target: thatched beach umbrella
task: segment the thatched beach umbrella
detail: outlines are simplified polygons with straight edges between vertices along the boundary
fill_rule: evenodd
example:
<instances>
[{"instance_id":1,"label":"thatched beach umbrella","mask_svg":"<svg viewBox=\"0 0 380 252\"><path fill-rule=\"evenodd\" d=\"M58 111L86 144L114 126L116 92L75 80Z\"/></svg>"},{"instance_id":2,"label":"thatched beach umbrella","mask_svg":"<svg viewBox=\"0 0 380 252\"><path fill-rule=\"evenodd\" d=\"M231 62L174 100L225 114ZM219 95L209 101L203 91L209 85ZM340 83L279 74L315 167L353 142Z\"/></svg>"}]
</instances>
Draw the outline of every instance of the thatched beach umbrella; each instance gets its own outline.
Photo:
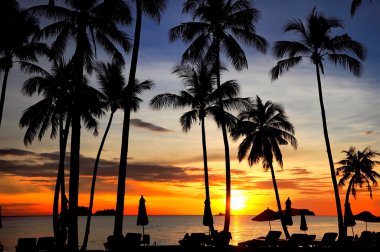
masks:
<instances>
[{"instance_id":1,"label":"thatched beach umbrella","mask_svg":"<svg viewBox=\"0 0 380 252\"><path fill-rule=\"evenodd\" d=\"M270 231L271 229L271 225L270 221L276 220L280 219L278 213L268 208L261 213L253 218L251 219L254 221L260 221L258 222L264 221L268 221L269 223Z\"/></svg>"},{"instance_id":2,"label":"thatched beach umbrella","mask_svg":"<svg viewBox=\"0 0 380 252\"><path fill-rule=\"evenodd\" d=\"M283 222L284 220L285 225L292 226L293 224L292 216L291 203L289 196L285 203L286 207L285 209L285 213L283 217Z\"/></svg>"},{"instance_id":3,"label":"thatched beach umbrella","mask_svg":"<svg viewBox=\"0 0 380 252\"><path fill-rule=\"evenodd\" d=\"M144 226L149 224L149 222L146 209L145 202L145 198L144 200L143 195L141 195L141 197L139 201L138 215L137 218L137 225L139 225L143 226L143 237L144 235Z\"/></svg>"},{"instance_id":4,"label":"thatched beach umbrella","mask_svg":"<svg viewBox=\"0 0 380 252\"><path fill-rule=\"evenodd\" d=\"M368 211L364 211L356 215L354 215L354 219L356 220L360 220L365 222L366 224L366 232L367 230L367 222L380 222L380 217L377 217Z\"/></svg>"}]
</instances>

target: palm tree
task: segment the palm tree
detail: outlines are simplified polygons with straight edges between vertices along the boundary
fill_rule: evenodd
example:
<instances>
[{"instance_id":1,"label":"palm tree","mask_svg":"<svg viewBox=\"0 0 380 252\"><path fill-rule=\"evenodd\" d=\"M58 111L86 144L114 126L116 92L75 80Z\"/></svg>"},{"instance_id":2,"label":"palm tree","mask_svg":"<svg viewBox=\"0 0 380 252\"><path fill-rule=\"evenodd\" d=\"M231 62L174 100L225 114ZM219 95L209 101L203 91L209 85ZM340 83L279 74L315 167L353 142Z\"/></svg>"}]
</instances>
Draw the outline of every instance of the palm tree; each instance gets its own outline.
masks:
<instances>
[{"instance_id":1,"label":"palm tree","mask_svg":"<svg viewBox=\"0 0 380 252\"><path fill-rule=\"evenodd\" d=\"M32 144L37 134L40 141L48 128L51 127L51 133L50 137L54 138L59 134L59 143L60 155L53 204L53 226L54 234L57 239L58 243L62 240L59 239L58 210L59 193L61 190L61 209L64 205L63 202L65 193L64 178L64 165L67 141L70 123L70 117L68 114L68 108L70 93L69 88L70 84L67 77L70 72L66 63L62 59L53 61L53 66L50 73L34 65L30 65L26 70L30 73L34 73L38 74L25 81L22 91L24 95L31 96L42 93L45 98L25 110L20 120L20 127L28 127L24 137L24 145Z\"/></svg>"},{"instance_id":2,"label":"palm tree","mask_svg":"<svg viewBox=\"0 0 380 252\"><path fill-rule=\"evenodd\" d=\"M239 120L237 126L233 129L231 134L234 140L238 140L242 136L246 138L239 144L238 154L239 162L247 156L249 166L256 164L261 160L264 170L270 169L276 198L277 205L283 229L287 239L291 238L286 226L282 218L282 212L280 199L273 166L273 159L275 159L282 169L283 163L282 154L280 149L280 145L286 145L290 142L291 146L295 149L297 148L297 141L294 135L294 127L288 120L283 107L279 104L268 101L263 103L261 99L257 96L251 108L241 112L238 116Z\"/></svg>"},{"instance_id":3,"label":"palm tree","mask_svg":"<svg viewBox=\"0 0 380 252\"><path fill-rule=\"evenodd\" d=\"M170 42L180 39L189 44L189 46L182 55L182 61L193 61L205 56L206 60L213 62L217 69L216 80L218 89L221 85L220 74L221 64L220 53L224 52L228 61L230 61L235 69L240 70L249 67L244 52L236 38L248 46L253 47L264 53L267 47L267 43L265 39L256 34L254 22L259 19L259 12L251 6L251 2L247 0L237 0L233 1L217 0L207 0L201 1L187 0L183 6L183 13L189 13L193 16L193 21L183 23L170 29L169 34L169 38ZM230 222L230 200L231 196L230 165L229 145L225 120L221 120L221 125L224 145L226 173L226 202L224 231L229 232ZM223 109L222 97L219 101L220 108Z\"/></svg>"},{"instance_id":4,"label":"palm tree","mask_svg":"<svg viewBox=\"0 0 380 252\"><path fill-rule=\"evenodd\" d=\"M136 8L136 19L134 37L133 47L127 90L127 94L129 97L133 97L133 91L135 82L140 40L142 16L143 13L159 24L162 13L166 7L166 0L135 0ZM127 156L128 158L129 139L130 117L130 105L127 101L125 105L124 112L121 149L120 154L119 172L118 176L117 197L114 230L114 235L121 236L122 234L123 223L124 207L125 185L126 171L128 163Z\"/></svg>"},{"instance_id":5,"label":"palm tree","mask_svg":"<svg viewBox=\"0 0 380 252\"><path fill-rule=\"evenodd\" d=\"M118 25L128 25L131 21L130 11L126 3L122 0L106 1L99 3L95 0L65 0L67 7L46 5L35 6L29 9L33 14L56 20L56 22L47 26L42 29L40 37L47 37L56 36L56 40L52 43L52 52L58 55L62 54L66 47L69 38L73 38L76 44L72 60L73 66L73 81L78 88L82 85L83 73L85 67L88 72L92 71L93 58L96 53L96 45L98 44L103 48L106 53L112 55L112 60L120 64L124 64L123 54L119 50L116 44L120 45L124 51L128 51L130 47L129 40L127 34L120 29ZM73 101L72 122L70 168L69 206L70 210L68 241L68 246L71 251L78 251L78 215L77 211L78 205L79 173L80 143L81 130L80 129L80 117L78 108L80 103L81 98L79 92L75 92Z\"/></svg>"},{"instance_id":6,"label":"palm tree","mask_svg":"<svg viewBox=\"0 0 380 252\"><path fill-rule=\"evenodd\" d=\"M36 42L32 40L33 36L40 31L38 20L25 11L18 8L18 3L15 1L11 1L5 0L0 5L2 14L0 33L1 37L0 44L0 67L4 72L0 102L0 127L2 120L6 90L9 73L10 70L17 61L21 67L28 62L36 62L38 56L47 54L48 50L46 44Z\"/></svg>"},{"instance_id":7,"label":"palm tree","mask_svg":"<svg viewBox=\"0 0 380 252\"><path fill-rule=\"evenodd\" d=\"M119 109L123 108L127 100L125 79L123 75L121 65L114 63L99 63L95 69L97 73L97 79L103 93L106 98L106 107L110 109L111 113L108 123L99 147L94 166L92 182L91 187L89 209L89 213L87 219L85 233L82 248L81 246L81 251L86 251L90 231L90 227L93 205L94 196L97 173L99 163L103 147L113 119L114 113ZM139 83L137 80L134 85L133 95L130 108L135 112L139 109L139 104L142 100L136 96L146 90L150 90L153 84L150 80Z\"/></svg>"},{"instance_id":8,"label":"palm tree","mask_svg":"<svg viewBox=\"0 0 380 252\"><path fill-rule=\"evenodd\" d=\"M354 16L357 10L360 6L362 2L362 0L352 0L350 12L352 18ZM370 1L371 3L371 0Z\"/></svg>"},{"instance_id":9,"label":"palm tree","mask_svg":"<svg viewBox=\"0 0 380 252\"><path fill-rule=\"evenodd\" d=\"M181 91L179 95L167 93L156 95L151 101L150 105L155 109L171 107L175 109L178 108L190 107L191 110L183 114L180 118L181 127L184 132L188 132L193 124L199 120L202 134L202 145L204 169L205 193L205 209L211 209L211 203L209 189L207 154L205 120L206 116L212 116L218 123L221 111L218 104L220 93L224 98L224 106L228 108L235 107L239 107L245 103L244 99L235 98L239 92L238 82L231 80L222 84L220 89L215 90L216 81L215 68L211 65L200 59L194 66L187 64L176 66L174 72L181 78L186 89ZM213 223L206 223L212 232L214 230ZM232 119L232 116L225 116Z\"/></svg>"},{"instance_id":10,"label":"palm tree","mask_svg":"<svg viewBox=\"0 0 380 252\"><path fill-rule=\"evenodd\" d=\"M71 76L70 64L66 64L62 59L53 61L51 73L33 65L27 66L27 71L31 73L33 72L39 74L26 80L22 90L25 95L31 96L35 94L42 94L45 98L25 110L20 120L20 127L28 127L23 141L27 145L32 143L37 135L40 141L48 128L51 127L51 133L50 137L54 138L59 135L60 156L54 197L53 210L53 229L59 246L62 246L64 241L61 239L58 221L58 205L59 193L61 189L61 214L63 214L65 203L64 165L69 128L71 122L70 107L74 91L73 82L68 76ZM80 91L82 98L79 111L82 119L87 129L92 130L96 136L98 125L94 117L100 117L103 113L101 109L103 97L97 90L89 86L84 78L83 91Z\"/></svg>"},{"instance_id":11,"label":"palm tree","mask_svg":"<svg viewBox=\"0 0 380 252\"><path fill-rule=\"evenodd\" d=\"M341 166L336 169L336 175L342 174L342 178L339 180L338 187L343 188L348 180L349 182L345 199L345 205L347 206L349 203L349 195L352 194L356 200L357 185L361 188L365 185L370 193L370 197L372 200L372 192L371 181L373 186L377 186L377 178L380 178L380 175L372 169L376 166L374 165L380 164L380 162L371 159L377 156L380 156L380 153L377 152L370 149L370 147L366 147L363 151L356 151L356 147L350 147L348 151L341 151L346 154L346 157L338 162Z\"/></svg>"},{"instance_id":12,"label":"palm tree","mask_svg":"<svg viewBox=\"0 0 380 252\"><path fill-rule=\"evenodd\" d=\"M318 13L314 7L307 18L305 24L298 19L287 22L284 28L284 32L295 32L299 37L300 41L277 41L272 49L276 58L280 59L286 56L289 57L278 61L276 66L271 69L272 82L286 71L302 62L303 57L309 58L314 65L317 77L318 91L322 117L323 129L330 169L331 176L334 190L337 212L339 231L339 237L341 238L345 236L343 225L343 219L342 212L332 154L328 135L326 118L323 100L320 72L324 73L324 60L327 59L334 64L349 70L356 76L360 76L362 71L362 66L360 60L364 60L366 51L362 44L352 39L347 34L332 36L332 29L337 28L343 28L342 22L338 19L325 17L323 13Z\"/></svg>"}]
</instances>

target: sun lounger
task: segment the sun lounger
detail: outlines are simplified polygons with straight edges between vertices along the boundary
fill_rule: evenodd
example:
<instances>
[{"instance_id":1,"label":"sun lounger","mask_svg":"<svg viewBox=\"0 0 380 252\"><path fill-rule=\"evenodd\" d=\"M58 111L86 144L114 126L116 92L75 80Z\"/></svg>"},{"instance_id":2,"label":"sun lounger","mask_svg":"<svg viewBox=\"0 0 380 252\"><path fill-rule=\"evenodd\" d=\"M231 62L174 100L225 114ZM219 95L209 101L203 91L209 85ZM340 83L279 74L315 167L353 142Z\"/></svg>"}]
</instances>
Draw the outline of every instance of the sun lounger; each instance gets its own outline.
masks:
<instances>
[{"instance_id":1,"label":"sun lounger","mask_svg":"<svg viewBox=\"0 0 380 252\"><path fill-rule=\"evenodd\" d=\"M366 249L370 248L374 248L375 246L375 236L373 232L369 231L363 231L357 241L355 241L355 246L359 247L360 248L366 248Z\"/></svg>"},{"instance_id":2,"label":"sun lounger","mask_svg":"<svg viewBox=\"0 0 380 252\"><path fill-rule=\"evenodd\" d=\"M47 252L54 251L56 248L56 242L55 237L39 237L37 243L37 251L42 252Z\"/></svg>"},{"instance_id":3,"label":"sun lounger","mask_svg":"<svg viewBox=\"0 0 380 252\"><path fill-rule=\"evenodd\" d=\"M37 251L37 247L36 245L37 239L35 238L19 238L16 247L16 252L35 252Z\"/></svg>"},{"instance_id":4,"label":"sun lounger","mask_svg":"<svg viewBox=\"0 0 380 252\"><path fill-rule=\"evenodd\" d=\"M206 233L191 233L190 236L187 232L182 240L179 240L179 244L183 247L190 248L198 248L208 246L215 246L214 241L210 236L205 234Z\"/></svg>"},{"instance_id":5,"label":"sun lounger","mask_svg":"<svg viewBox=\"0 0 380 252\"><path fill-rule=\"evenodd\" d=\"M294 235L293 233L287 242L287 247L292 248L298 248L302 247L303 248L307 248L311 246L312 245L312 241L313 237L315 240L315 236L313 235L309 235L305 234L295 233Z\"/></svg>"},{"instance_id":6,"label":"sun lounger","mask_svg":"<svg viewBox=\"0 0 380 252\"><path fill-rule=\"evenodd\" d=\"M321 240L316 240L312 242L312 246L314 247L323 248L331 248L335 246L336 241L335 241L338 235L338 233L334 232L325 232Z\"/></svg>"},{"instance_id":7,"label":"sun lounger","mask_svg":"<svg viewBox=\"0 0 380 252\"><path fill-rule=\"evenodd\" d=\"M119 236L111 235L107 237L107 241L108 242L104 243L105 251L110 251L114 252L123 251L124 242L124 238L123 236Z\"/></svg>"},{"instance_id":8,"label":"sun lounger","mask_svg":"<svg viewBox=\"0 0 380 252\"><path fill-rule=\"evenodd\" d=\"M269 231L267 235L268 236L258 238L243 242L242 242L237 245L243 247L260 248L258 247L263 248L276 247L280 237L282 233L281 231Z\"/></svg>"},{"instance_id":9,"label":"sun lounger","mask_svg":"<svg viewBox=\"0 0 380 252\"><path fill-rule=\"evenodd\" d=\"M142 234L140 233L127 233L125 237L124 242L125 248L135 247L139 246L141 242Z\"/></svg>"},{"instance_id":10,"label":"sun lounger","mask_svg":"<svg viewBox=\"0 0 380 252\"><path fill-rule=\"evenodd\" d=\"M144 234L142 237L142 239L140 243L142 245L146 246L150 246L150 235Z\"/></svg>"}]
</instances>

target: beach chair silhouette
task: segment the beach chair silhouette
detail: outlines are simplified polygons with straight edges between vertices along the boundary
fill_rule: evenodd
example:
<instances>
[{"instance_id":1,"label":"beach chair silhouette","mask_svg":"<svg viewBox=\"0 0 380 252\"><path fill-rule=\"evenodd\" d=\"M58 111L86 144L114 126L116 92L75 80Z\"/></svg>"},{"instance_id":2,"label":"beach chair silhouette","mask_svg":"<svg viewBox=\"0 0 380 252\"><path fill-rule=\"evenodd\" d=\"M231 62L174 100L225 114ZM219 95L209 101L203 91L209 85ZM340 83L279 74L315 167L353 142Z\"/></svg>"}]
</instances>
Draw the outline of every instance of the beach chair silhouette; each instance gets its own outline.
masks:
<instances>
[{"instance_id":1,"label":"beach chair silhouette","mask_svg":"<svg viewBox=\"0 0 380 252\"><path fill-rule=\"evenodd\" d=\"M140 233L128 233L125 235L124 244L125 248L135 247L139 246L141 242L142 234Z\"/></svg>"},{"instance_id":2,"label":"beach chair silhouette","mask_svg":"<svg viewBox=\"0 0 380 252\"><path fill-rule=\"evenodd\" d=\"M56 242L55 237L39 237L37 241L37 251L42 252L46 252L55 251L56 247Z\"/></svg>"},{"instance_id":3,"label":"beach chair silhouette","mask_svg":"<svg viewBox=\"0 0 380 252\"><path fill-rule=\"evenodd\" d=\"M37 239L38 238L19 238L16 247L16 252L36 252L37 250L37 245L36 247Z\"/></svg>"},{"instance_id":4,"label":"beach chair silhouette","mask_svg":"<svg viewBox=\"0 0 380 252\"><path fill-rule=\"evenodd\" d=\"M326 248L331 248L335 245L336 241L337 236L338 238L338 233L334 232L325 232L321 240L319 241L314 241L313 244L315 247Z\"/></svg>"},{"instance_id":5,"label":"beach chair silhouette","mask_svg":"<svg viewBox=\"0 0 380 252\"><path fill-rule=\"evenodd\" d=\"M238 246L249 247L254 247L267 248L271 247L272 248L277 247L278 242L280 237L282 233L281 231L269 231L267 235L264 237L262 237L239 243Z\"/></svg>"}]
</instances>

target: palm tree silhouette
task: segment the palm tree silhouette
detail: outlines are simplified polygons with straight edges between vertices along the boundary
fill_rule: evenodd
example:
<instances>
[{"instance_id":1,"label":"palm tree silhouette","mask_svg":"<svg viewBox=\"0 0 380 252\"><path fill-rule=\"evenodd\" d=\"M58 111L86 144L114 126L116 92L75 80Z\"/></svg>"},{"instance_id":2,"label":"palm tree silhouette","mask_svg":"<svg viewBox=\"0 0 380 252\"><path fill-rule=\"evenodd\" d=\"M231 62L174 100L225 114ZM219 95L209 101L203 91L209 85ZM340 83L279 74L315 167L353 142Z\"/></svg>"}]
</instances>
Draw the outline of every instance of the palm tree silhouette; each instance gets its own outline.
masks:
<instances>
[{"instance_id":1,"label":"palm tree silhouette","mask_svg":"<svg viewBox=\"0 0 380 252\"><path fill-rule=\"evenodd\" d=\"M10 1L1 1L0 7L1 11L1 21L0 38L1 36L0 45L0 69L4 72L0 102L0 125L1 127L7 83L10 69L12 68L14 63L18 63L22 69L24 64L37 61L37 57L48 53L48 47L43 43L36 42L32 40L33 36L41 30L37 19L33 17L24 10L19 9L17 1Z\"/></svg>"},{"instance_id":2,"label":"palm tree silhouette","mask_svg":"<svg viewBox=\"0 0 380 252\"><path fill-rule=\"evenodd\" d=\"M123 54L119 50L116 44L120 45L124 51L128 51L130 47L129 39L126 33L122 31L119 25L128 25L131 21L130 10L123 0L105 1L99 3L93 0L66 0L66 7L54 5L43 5L35 6L29 9L31 13L57 21L43 28L39 37L48 37L57 36L52 45L53 56L60 55L64 52L69 39L72 38L76 42L74 53L72 60L73 68L73 81L78 88L82 83L84 67L88 72L92 72L93 58L96 54L96 44L100 45L107 54L112 55L112 60L120 64L124 64ZM71 212L69 220L68 247L71 251L78 251L78 219L77 215L78 201L79 177L80 141L81 132L80 128L81 122L78 108L80 103L81 98L79 92L75 92L73 100L73 111L71 111L72 121L70 167L69 207Z\"/></svg>"},{"instance_id":3,"label":"palm tree silhouette","mask_svg":"<svg viewBox=\"0 0 380 252\"><path fill-rule=\"evenodd\" d=\"M140 41L142 15L143 13L158 23L159 23L162 13L166 7L166 0L135 0L136 8L136 19L132 54L129 77L127 87L127 95L132 98L135 81ZM130 124L130 103L125 103L121 146L120 159L118 179L116 209L114 227L114 235L121 236L123 227L124 204L126 171L128 163L129 134Z\"/></svg>"},{"instance_id":4,"label":"palm tree silhouette","mask_svg":"<svg viewBox=\"0 0 380 252\"><path fill-rule=\"evenodd\" d=\"M220 52L224 53L228 61L230 61L235 69L240 70L248 66L247 60L244 52L235 37L248 46L257 48L260 52L265 52L267 47L267 43L265 39L256 34L254 22L259 19L259 13L256 9L252 7L250 1L246 0L227 1L223 0L207 0L201 1L187 0L183 6L183 13L189 13L193 16L193 21L183 23L170 29L169 34L169 38L170 42L180 39L189 44L182 56L182 61L194 61L204 56L206 60L213 62L217 68L216 81L218 89L221 85L220 75L221 63ZM226 179L226 202L224 231L229 232L230 222L230 198L231 200L230 161L229 147L226 124L222 119L221 124L225 153ZM219 101L220 108L223 109L222 97Z\"/></svg>"},{"instance_id":5,"label":"palm tree silhouette","mask_svg":"<svg viewBox=\"0 0 380 252\"><path fill-rule=\"evenodd\" d=\"M113 120L114 113L119 109L124 108L127 102L131 103L130 109L136 112L139 108L139 104L142 100L136 96L146 90L150 90L154 83L148 80L140 83L136 80L132 92L133 98L129 101L127 100L125 79L122 72L123 71L120 65L115 63L99 63L95 70L97 74L98 83L100 84L102 91L106 99L106 103L105 106L111 111L108 123L99 147L94 166L93 175L91 186L89 209L83 243L80 251L86 251L90 229L91 220L97 173L99 163L104 144Z\"/></svg>"},{"instance_id":6,"label":"palm tree silhouette","mask_svg":"<svg viewBox=\"0 0 380 252\"><path fill-rule=\"evenodd\" d=\"M377 186L377 178L380 178L380 175L375 171L373 169L376 165L380 164L380 162L372 160L375 156L380 156L380 153L377 152L370 149L370 147L366 147L363 151L358 150L358 152L355 147L350 147L348 151L341 151L346 154L346 157L338 162L341 166L336 169L336 175L342 174L342 178L339 180L338 187L343 188L348 180L349 182L345 199L345 205L347 206L349 203L349 195L352 194L356 200L357 185L361 188L365 185L370 194L370 198L372 199L372 192L371 181L373 186ZM345 225L346 229L348 227Z\"/></svg>"},{"instance_id":7,"label":"palm tree silhouette","mask_svg":"<svg viewBox=\"0 0 380 252\"><path fill-rule=\"evenodd\" d=\"M270 70L272 82L291 68L301 63L304 57L310 58L315 67L318 86L318 91L322 117L323 129L330 169L331 176L334 190L337 212L339 231L339 238L345 237L342 212L333 160L327 128L327 124L323 100L320 72L324 73L324 67L323 62L326 59L335 64L347 69L356 76L360 76L362 71L362 66L360 60L364 60L366 51L362 44L352 39L347 34L332 36L331 33L333 28L343 28L342 22L338 19L325 17L323 13L318 13L314 7L307 17L305 24L298 19L287 22L284 28L284 32L293 32L299 36L300 41L276 41L273 49L273 53L277 59L289 57L278 61L276 66Z\"/></svg>"},{"instance_id":8,"label":"palm tree silhouette","mask_svg":"<svg viewBox=\"0 0 380 252\"><path fill-rule=\"evenodd\" d=\"M239 120L237 126L232 130L231 134L234 140L238 140L241 136L245 137L238 147L238 157L240 162L242 160L247 156L249 166L256 164L261 160L264 170L270 169L276 198L277 205L283 229L287 239L291 237L282 218L282 210L273 165L274 158L282 168L283 164L282 154L280 149L280 145L286 145L290 142L291 146L295 149L297 148L297 141L294 135L294 127L288 120L283 107L279 104L268 101L263 103L261 99L257 96L251 108L241 112L238 116Z\"/></svg>"},{"instance_id":9,"label":"palm tree silhouette","mask_svg":"<svg viewBox=\"0 0 380 252\"><path fill-rule=\"evenodd\" d=\"M244 106L245 100L236 97L239 92L238 82L231 80L223 83L219 89L215 89L216 81L215 68L210 64L202 60L200 60L193 65L187 64L176 66L174 72L182 81L186 89L181 91L179 95L175 94L167 93L157 95L151 100L150 104L154 109L169 108L167 107L178 108L191 107L190 111L184 113L180 118L180 123L184 132L188 132L193 124L199 120L201 128L204 171L205 193L205 209L211 209L211 202L209 190L209 182L207 156L206 134L205 125L205 118L209 116L213 117L220 126L220 115L222 112L219 106L219 96L226 98L223 101L225 107L228 108ZM234 122L233 115L226 115L225 118L231 118L230 124ZM206 223L212 232L214 229L213 223Z\"/></svg>"},{"instance_id":10,"label":"palm tree silhouette","mask_svg":"<svg viewBox=\"0 0 380 252\"><path fill-rule=\"evenodd\" d=\"M25 95L32 96L35 94L42 94L44 98L24 111L20 121L20 127L28 127L24 139L25 146L32 143L37 135L40 141L50 126L51 132L50 137L55 138L59 135L59 143L60 155L53 204L53 226L54 234L57 239L58 246L62 246L64 241L61 240L58 219L58 207L59 193L61 190L61 208L65 207L65 196L64 167L67 141L71 122L70 107L74 91L73 82L68 76L72 76L71 64L67 64L62 59L58 60L54 60L52 68L50 73L37 66L31 64L25 68L30 73L37 74L24 82L22 91ZM86 128L93 131L94 135L97 135L98 124L94 116L99 117L103 114L101 105L103 98L101 94L95 89L89 86L86 80L84 80L82 95L82 101L79 108L82 119L85 123Z\"/></svg>"},{"instance_id":11,"label":"palm tree silhouette","mask_svg":"<svg viewBox=\"0 0 380 252\"><path fill-rule=\"evenodd\" d=\"M352 0L350 12L352 18L353 17L360 6L362 2L362 0ZM370 1L371 3L371 0Z\"/></svg>"}]
</instances>

